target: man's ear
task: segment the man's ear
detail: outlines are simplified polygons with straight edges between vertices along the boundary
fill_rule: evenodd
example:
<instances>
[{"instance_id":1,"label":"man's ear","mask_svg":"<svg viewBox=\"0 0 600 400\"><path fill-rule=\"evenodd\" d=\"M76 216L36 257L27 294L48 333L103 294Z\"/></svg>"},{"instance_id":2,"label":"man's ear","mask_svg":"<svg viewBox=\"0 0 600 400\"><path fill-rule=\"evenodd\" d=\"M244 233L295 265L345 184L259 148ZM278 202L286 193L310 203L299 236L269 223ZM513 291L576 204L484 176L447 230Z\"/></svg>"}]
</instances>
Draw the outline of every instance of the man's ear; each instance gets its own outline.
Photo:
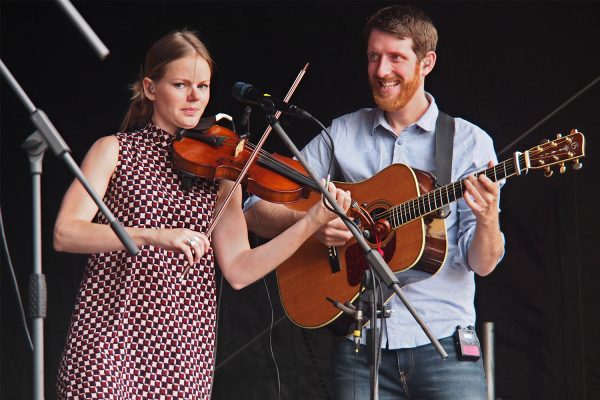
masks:
<instances>
[{"instance_id":1,"label":"man's ear","mask_svg":"<svg viewBox=\"0 0 600 400\"><path fill-rule=\"evenodd\" d=\"M431 72L435 65L436 61L436 53L432 51L429 51L423 59L421 60L422 64L422 72L423 76L426 76Z\"/></svg>"}]
</instances>

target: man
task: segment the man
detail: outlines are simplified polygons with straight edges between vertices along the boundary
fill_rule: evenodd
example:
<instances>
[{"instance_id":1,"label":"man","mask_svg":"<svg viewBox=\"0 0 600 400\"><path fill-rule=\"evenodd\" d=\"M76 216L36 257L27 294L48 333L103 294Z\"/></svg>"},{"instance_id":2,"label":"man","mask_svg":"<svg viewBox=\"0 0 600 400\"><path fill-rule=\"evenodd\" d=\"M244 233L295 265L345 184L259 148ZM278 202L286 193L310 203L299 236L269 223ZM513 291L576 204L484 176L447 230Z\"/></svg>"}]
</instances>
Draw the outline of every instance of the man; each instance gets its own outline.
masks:
<instances>
[{"instance_id":1,"label":"man","mask_svg":"<svg viewBox=\"0 0 600 400\"><path fill-rule=\"evenodd\" d=\"M451 181L467 178L465 197L451 205L451 212L446 221L448 249L442 270L429 279L403 287L403 292L423 318L450 356L446 361L442 360L421 329L395 295L391 302L392 314L383 333L379 386L381 399L417 398L430 399L480 399L487 396L481 358L478 362L459 360L452 339L457 326L465 327L475 325L474 296L474 273L484 276L492 272L504 254L504 239L499 227L499 185L482 175L475 179L472 173L495 164L496 159L491 138L478 127L460 118L455 118ZM435 126L439 112L433 97L424 90L425 78L435 66L436 56L437 32L430 19L421 11L411 7L393 6L378 10L369 20L366 27L367 42L368 76L377 108L359 110L332 121L331 132L335 145L332 176L335 180L355 182L367 179L392 163L402 163L418 169L435 173ZM335 344L332 355L336 399L369 399L369 370L365 347L355 356L353 343L348 339ZM281 206L254 199L245 213L249 228L264 237L272 237L302 216ZM302 151L311 169L326 177L331 153L325 139L318 135ZM325 224L317 235L326 246L341 246L352 237L340 219Z\"/></svg>"}]
</instances>

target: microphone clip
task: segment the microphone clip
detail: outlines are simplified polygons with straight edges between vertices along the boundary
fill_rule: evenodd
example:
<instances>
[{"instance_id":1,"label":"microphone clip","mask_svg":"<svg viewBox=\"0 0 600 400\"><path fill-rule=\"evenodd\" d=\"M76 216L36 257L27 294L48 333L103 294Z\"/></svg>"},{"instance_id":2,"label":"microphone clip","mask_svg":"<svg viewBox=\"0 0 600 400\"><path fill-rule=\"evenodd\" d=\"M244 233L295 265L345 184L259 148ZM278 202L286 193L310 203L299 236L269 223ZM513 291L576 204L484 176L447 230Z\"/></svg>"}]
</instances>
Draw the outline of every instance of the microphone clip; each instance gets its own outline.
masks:
<instances>
[{"instance_id":1,"label":"microphone clip","mask_svg":"<svg viewBox=\"0 0 600 400\"><path fill-rule=\"evenodd\" d=\"M242 128L243 132L239 135L240 139L246 139L250 137L250 119L249 119L252 109L250 106L245 106L243 113L240 119L240 124Z\"/></svg>"}]
</instances>

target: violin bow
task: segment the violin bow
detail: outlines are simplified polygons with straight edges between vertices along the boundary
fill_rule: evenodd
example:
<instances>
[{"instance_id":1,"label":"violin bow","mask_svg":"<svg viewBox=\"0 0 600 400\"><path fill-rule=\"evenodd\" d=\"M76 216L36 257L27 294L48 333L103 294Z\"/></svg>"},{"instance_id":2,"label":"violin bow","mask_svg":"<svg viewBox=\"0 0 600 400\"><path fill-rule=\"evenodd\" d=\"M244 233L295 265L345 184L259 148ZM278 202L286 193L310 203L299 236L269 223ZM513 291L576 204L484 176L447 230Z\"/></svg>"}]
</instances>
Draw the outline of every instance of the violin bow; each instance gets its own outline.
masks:
<instances>
[{"instance_id":1,"label":"violin bow","mask_svg":"<svg viewBox=\"0 0 600 400\"><path fill-rule=\"evenodd\" d=\"M230 191L225 198L221 206L216 213L205 234L208 238L209 237L222 216L224 211L231 200L235 192L240 185L248 170L261 150L272 129L271 125L268 125L260 140L256 145L248 160L244 166ZM285 103L289 101L306 72L309 65L307 62L304 67L300 71L284 98ZM179 280L182 281L187 274L191 266L189 264L183 272ZM275 114L275 118L279 118L282 112L279 109Z\"/></svg>"}]
</instances>

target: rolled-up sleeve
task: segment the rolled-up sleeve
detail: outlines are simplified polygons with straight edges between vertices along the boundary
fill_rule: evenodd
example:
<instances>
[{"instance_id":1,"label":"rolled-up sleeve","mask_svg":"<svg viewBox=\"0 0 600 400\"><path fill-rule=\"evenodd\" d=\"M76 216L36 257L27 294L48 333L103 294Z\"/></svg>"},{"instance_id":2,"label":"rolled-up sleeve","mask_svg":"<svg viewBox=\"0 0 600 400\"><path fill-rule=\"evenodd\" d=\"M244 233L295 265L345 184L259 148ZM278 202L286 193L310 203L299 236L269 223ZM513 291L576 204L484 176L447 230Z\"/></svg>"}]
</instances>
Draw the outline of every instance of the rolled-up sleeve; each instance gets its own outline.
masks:
<instances>
[{"instance_id":1,"label":"rolled-up sleeve","mask_svg":"<svg viewBox=\"0 0 600 400\"><path fill-rule=\"evenodd\" d=\"M477 128L472 133L473 140L469 149L463 160L469 160L470 164L464 165L461 169L465 172L458 178L461 180L474 173L482 170L487 169L487 164L490 160L497 164L497 159L492 140L483 130ZM467 255L475 233L476 219L472 211L462 197L457 203L456 209L458 214L458 222L457 243L458 251L454 262L461 263L471 271ZM498 264L504 256L505 250L503 245L503 251L497 262ZM498 197L498 210L500 213L500 191ZM499 182L500 189L504 184L505 180ZM501 233L503 244L505 243L504 233Z\"/></svg>"}]
</instances>

